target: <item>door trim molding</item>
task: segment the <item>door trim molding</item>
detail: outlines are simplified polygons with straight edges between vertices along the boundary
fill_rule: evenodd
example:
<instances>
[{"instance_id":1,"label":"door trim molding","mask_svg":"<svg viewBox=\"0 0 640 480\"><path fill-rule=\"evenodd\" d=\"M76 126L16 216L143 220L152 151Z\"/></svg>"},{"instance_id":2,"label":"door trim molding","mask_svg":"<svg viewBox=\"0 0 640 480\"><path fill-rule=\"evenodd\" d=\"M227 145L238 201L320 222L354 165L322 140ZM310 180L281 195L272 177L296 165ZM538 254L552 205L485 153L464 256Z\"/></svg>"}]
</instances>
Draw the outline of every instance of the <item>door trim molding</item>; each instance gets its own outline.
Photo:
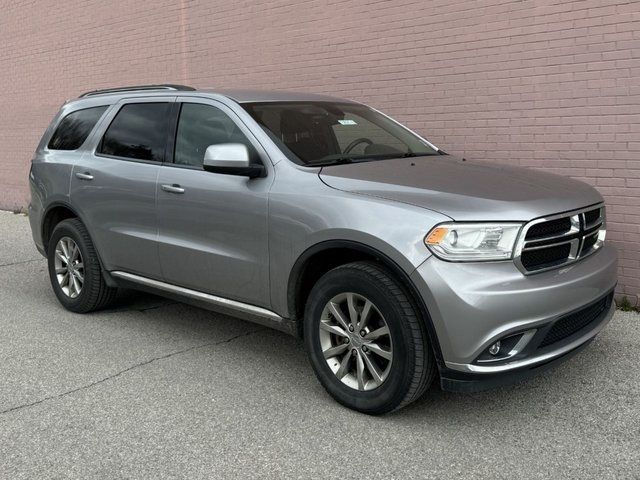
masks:
<instances>
[{"instance_id":1,"label":"door trim molding","mask_svg":"<svg viewBox=\"0 0 640 480\"><path fill-rule=\"evenodd\" d=\"M175 297L180 300L195 304L220 313L226 314L282 331L291 334L295 334L295 322L282 317L270 310L257 306L183 287L122 271L110 271L110 275L122 281L170 296Z\"/></svg>"}]
</instances>

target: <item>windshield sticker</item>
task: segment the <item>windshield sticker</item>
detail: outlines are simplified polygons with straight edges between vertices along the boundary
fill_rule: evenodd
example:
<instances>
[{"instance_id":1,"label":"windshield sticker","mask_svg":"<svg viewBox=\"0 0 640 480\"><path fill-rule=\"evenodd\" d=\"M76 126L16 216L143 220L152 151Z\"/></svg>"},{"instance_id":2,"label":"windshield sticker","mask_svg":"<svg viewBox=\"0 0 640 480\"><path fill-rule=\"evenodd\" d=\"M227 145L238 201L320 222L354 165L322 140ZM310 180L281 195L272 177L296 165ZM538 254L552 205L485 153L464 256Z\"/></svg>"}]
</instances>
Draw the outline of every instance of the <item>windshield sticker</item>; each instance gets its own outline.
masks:
<instances>
[{"instance_id":1,"label":"windshield sticker","mask_svg":"<svg viewBox=\"0 0 640 480\"><path fill-rule=\"evenodd\" d=\"M357 125L357 124L354 120L346 119L344 120L338 120L338 122L342 125Z\"/></svg>"}]
</instances>

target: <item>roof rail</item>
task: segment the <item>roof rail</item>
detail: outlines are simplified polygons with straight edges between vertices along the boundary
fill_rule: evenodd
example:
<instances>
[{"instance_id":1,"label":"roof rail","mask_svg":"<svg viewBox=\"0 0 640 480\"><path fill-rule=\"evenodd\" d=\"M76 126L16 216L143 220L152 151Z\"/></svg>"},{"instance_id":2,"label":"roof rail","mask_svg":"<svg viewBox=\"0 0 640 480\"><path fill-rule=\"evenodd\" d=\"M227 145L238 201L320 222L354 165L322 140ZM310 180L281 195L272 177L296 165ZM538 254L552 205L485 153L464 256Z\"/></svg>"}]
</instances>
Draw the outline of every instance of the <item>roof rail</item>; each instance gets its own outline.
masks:
<instances>
[{"instance_id":1,"label":"roof rail","mask_svg":"<svg viewBox=\"0 0 640 480\"><path fill-rule=\"evenodd\" d=\"M196 89L189 86L173 84L153 84L151 85L143 85L123 87L118 87L103 89L89 91L81 94L79 98L87 97L96 95L134 91L161 90L184 91L195 91Z\"/></svg>"}]
</instances>

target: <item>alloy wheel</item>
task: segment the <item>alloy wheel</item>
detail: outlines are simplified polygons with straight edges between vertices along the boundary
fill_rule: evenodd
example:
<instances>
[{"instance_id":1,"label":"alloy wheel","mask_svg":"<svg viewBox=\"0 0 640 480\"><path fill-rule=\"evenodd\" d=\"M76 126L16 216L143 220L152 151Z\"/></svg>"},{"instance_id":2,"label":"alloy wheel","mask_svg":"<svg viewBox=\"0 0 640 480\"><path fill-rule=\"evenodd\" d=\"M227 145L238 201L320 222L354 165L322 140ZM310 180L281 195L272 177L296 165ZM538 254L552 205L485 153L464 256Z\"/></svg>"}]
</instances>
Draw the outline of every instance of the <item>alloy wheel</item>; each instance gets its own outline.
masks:
<instances>
[{"instance_id":1,"label":"alloy wheel","mask_svg":"<svg viewBox=\"0 0 640 480\"><path fill-rule=\"evenodd\" d=\"M390 332L386 320L372 301L361 295L350 292L335 295L324 307L319 325L320 333L319 338L324 357L329 367L340 381L351 388L361 391L373 390L381 385L386 379L390 371L393 358L393 350Z\"/></svg>"},{"instance_id":2,"label":"alloy wheel","mask_svg":"<svg viewBox=\"0 0 640 480\"><path fill-rule=\"evenodd\" d=\"M81 252L75 241L69 237L62 237L58 242L55 249L55 258L54 262L56 277L59 285L64 294L71 298L77 298L82 291L84 280L84 265Z\"/></svg>"}]
</instances>

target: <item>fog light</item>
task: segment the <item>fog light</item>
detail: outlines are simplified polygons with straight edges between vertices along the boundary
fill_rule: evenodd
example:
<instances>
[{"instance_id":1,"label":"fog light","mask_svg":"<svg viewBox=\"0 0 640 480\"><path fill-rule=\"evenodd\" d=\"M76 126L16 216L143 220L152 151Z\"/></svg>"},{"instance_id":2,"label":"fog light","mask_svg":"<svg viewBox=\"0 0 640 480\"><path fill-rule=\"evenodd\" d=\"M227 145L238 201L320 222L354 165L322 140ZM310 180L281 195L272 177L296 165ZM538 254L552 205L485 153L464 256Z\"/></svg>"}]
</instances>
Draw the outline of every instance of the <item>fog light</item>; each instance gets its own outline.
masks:
<instances>
[{"instance_id":1,"label":"fog light","mask_svg":"<svg viewBox=\"0 0 640 480\"><path fill-rule=\"evenodd\" d=\"M499 362L513 357L522 352L537 330L533 329L525 332L513 334L496 340L482 351L482 353L476 358L475 362L479 363L488 362Z\"/></svg>"}]
</instances>

